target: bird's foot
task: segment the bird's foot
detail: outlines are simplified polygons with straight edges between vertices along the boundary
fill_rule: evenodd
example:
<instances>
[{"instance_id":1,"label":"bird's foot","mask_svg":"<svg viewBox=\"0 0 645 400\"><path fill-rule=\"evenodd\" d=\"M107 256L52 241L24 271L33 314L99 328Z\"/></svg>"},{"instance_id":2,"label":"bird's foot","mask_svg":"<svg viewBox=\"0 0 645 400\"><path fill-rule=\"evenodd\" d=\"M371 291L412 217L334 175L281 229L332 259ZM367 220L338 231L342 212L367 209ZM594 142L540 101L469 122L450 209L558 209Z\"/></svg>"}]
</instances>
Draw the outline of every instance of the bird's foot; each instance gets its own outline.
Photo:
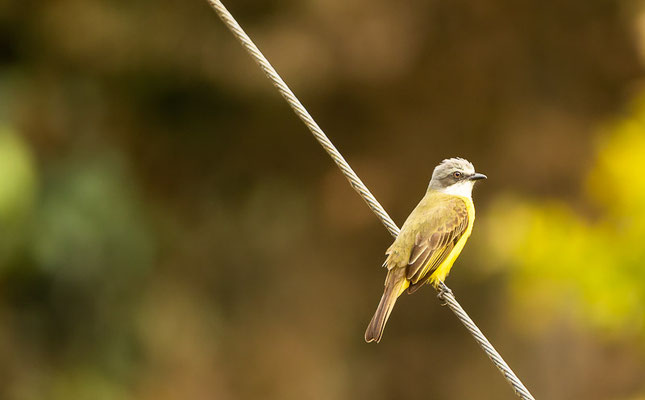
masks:
<instances>
[{"instance_id":1,"label":"bird's foot","mask_svg":"<svg viewBox=\"0 0 645 400\"><path fill-rule=\"evenodd\" d=\"M437 297L441 300L442 300L442 304L440 305L444 306L448 303L445 297L449 296L454 298L454 295L451 289L447 287L443 281L439 281L438 285L437 286L439 290Z\"/></svg>"}]
</instances>

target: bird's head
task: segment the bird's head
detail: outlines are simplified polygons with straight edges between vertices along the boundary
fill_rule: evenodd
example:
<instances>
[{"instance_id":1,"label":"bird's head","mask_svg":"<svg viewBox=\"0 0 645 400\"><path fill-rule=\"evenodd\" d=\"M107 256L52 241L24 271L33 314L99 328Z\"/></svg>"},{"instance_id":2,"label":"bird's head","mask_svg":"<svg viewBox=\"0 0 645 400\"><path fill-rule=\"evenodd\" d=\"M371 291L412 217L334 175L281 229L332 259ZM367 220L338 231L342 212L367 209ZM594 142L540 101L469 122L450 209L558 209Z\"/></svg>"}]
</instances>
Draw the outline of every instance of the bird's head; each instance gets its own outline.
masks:
<instances>
[{"instance_id":1,"label":"bird's head","mask_svg":"<svg viewBox=\"0 0 645 400\"><path fill-rule=\"evenodd\" d=\"M470 197L474 184L477 180L486 179L486 175L476 172L472 163L462 158L451 158L443 160L434 170L428 190L435 190L450 194Z\"/></svg>"}]
</instances>

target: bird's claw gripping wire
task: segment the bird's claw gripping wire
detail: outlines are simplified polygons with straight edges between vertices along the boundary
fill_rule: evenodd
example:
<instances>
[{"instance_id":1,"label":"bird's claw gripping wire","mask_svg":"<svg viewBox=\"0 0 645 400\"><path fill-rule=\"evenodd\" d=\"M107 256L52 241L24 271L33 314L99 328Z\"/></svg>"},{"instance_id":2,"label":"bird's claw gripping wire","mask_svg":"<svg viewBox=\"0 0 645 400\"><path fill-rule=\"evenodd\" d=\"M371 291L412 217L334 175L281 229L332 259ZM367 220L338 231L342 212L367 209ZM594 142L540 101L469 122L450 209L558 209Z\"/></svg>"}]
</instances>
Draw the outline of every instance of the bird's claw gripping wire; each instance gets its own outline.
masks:
<instances>
[{"instance_id":1,"label":"bird's claw gripping wire","mask_svg":"<svg viewBox=\"0 0 645 400\"><path fill-rule=\"evenodd\" d=\"M439 281L438 287L439 289L437 296L442 302L441 306L445 306L448 304L447 297L448 296L453 297L454 299L454 295L451 289L447 287L443 281Z\"/></svg>"}]
</instances>

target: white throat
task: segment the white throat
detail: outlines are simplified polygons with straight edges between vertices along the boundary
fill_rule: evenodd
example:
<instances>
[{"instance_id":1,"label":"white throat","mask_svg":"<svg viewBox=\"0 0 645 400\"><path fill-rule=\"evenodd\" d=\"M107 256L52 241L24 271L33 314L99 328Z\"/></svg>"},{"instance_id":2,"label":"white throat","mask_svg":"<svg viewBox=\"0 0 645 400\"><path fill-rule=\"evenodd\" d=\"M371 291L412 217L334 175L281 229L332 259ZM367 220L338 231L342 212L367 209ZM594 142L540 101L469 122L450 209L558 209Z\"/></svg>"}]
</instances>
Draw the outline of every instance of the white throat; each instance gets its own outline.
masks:
<instances>
[{"instance_id":1,"label":"white throat","mask_svg":"<svg viewBox=\"0 0 645 400\"><path fill-rule=\"evenodd\" d=\"M451 195L455 195L470 198L472 198L472 193L473 187L475 182L470 180L464 180L466 181L461 181L454 184L445 188L438 189L440 192Z\"/></svg>"}]
</instances>

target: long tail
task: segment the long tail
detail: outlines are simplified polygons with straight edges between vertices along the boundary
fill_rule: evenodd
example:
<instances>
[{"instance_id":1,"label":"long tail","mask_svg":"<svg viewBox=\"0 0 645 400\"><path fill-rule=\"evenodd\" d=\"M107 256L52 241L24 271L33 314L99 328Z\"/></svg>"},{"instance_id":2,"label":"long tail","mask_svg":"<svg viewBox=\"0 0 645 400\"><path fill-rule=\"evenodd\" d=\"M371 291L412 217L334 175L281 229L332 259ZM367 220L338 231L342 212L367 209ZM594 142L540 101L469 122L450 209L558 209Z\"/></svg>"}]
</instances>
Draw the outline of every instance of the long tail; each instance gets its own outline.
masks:
<instances>
[{"instance_id":1,"label":"long tail","mask_svg":"<svg viewBox=\"0 0 645 400\"><path fill-rule=\"evenodd\" d=\"M365 333L365 339L367 343L374 341L378 343L381 339L385 326L398 297L408 286L408 282L405 277L405 268L396 268L389 271L386 278L385 289L376 311L369 324Z\"/></svg>"}]
</instances>

